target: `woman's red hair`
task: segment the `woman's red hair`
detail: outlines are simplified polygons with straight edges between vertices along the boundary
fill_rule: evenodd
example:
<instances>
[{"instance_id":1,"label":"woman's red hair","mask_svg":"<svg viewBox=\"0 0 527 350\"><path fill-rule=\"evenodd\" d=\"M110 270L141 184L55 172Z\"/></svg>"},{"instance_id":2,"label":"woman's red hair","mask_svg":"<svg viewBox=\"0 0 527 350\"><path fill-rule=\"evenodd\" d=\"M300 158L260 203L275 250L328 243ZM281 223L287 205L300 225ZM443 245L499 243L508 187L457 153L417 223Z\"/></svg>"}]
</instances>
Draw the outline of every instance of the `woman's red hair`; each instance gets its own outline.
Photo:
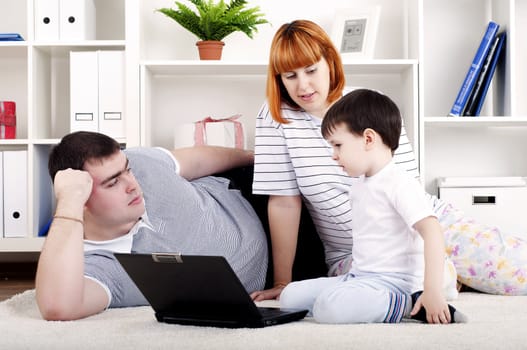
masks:
<instances>
[{"instance_id":1,"label":"woman's red hair","mask_svg":"<svg viewBox=\"0 0 527 350\"><path fill-rule=\"evenodd\" d=\"M330 73L330 84L328 98L328 102L332 103L341 97L345 82L345 78L340 55L327 34L320 26L310 20L297 20L284 24L279 28L274 37L271 45L268 69L266 93L270 112L274 120L280 123L288 123L281 115L281 105L283 101L293 108L301 108L291 98L283 85L280 74L317 63L323 58L327 61Z\"/></svg>"}]
</instances>

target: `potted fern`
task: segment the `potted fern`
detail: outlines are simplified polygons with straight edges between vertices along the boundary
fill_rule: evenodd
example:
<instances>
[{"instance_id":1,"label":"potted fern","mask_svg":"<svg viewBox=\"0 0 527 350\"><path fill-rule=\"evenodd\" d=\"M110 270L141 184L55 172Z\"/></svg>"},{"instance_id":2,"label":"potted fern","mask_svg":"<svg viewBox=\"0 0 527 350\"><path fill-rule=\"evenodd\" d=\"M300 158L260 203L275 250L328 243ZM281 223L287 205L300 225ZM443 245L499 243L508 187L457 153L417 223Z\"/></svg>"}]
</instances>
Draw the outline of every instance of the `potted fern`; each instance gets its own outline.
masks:
<instances>
[{"instance_id":1,"label":"potted fern","mask_svg":"<svg viewBox=\"0 0 527 350\"><path fill-rule=\"evenodd\" d=\"M200 54L200 59L220 59L225 37L234 32L240 31L246 34L249 38L253 38L253 34L257 31L257 25L268 23L261 12L258 6L247 8L247 0L232 0L227 4L224 0L220 0L216 2L212 0L187 0L194 5L197 11L194 11L186 5L176 0L177 9L169 8L161 8L157 10L175 21L200 39L196 44ZM207 55L213 47L216 47L217 52L211 56Z\"/></svg>"}]
</instances>

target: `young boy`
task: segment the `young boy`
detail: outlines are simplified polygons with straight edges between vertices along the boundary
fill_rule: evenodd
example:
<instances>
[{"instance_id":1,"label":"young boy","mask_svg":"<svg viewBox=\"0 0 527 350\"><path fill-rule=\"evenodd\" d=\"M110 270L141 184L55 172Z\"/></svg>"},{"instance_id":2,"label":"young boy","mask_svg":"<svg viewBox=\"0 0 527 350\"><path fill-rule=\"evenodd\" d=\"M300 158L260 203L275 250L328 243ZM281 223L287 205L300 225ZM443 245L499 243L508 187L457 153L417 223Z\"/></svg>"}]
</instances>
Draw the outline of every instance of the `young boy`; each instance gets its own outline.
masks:
<instances>
[{"instance_id":1,"label":"young boy","mask_svg":"<svg viewBox=\"0 0 527 350\"><path fill-rule=\"evenodd\" d=\"M393 101L386 96L372 90L358 89L346 94L327 111L322 123L322 134L335 150L333 157L349 176L355 178L350 193L353 216L353 263L349 273L342 276L316 279L290 283L281 293L280 302L282 307L300 307L309 309L316 321L324 323L340 323L399 322L406 316L433 323L466 322L465 316L447 304L443 291L443 278L445 251L442 230L420 184L404 171L397 168L393 161L393 153L399 144L402 122L399 110Z\"/></svg>"}]
</instances>

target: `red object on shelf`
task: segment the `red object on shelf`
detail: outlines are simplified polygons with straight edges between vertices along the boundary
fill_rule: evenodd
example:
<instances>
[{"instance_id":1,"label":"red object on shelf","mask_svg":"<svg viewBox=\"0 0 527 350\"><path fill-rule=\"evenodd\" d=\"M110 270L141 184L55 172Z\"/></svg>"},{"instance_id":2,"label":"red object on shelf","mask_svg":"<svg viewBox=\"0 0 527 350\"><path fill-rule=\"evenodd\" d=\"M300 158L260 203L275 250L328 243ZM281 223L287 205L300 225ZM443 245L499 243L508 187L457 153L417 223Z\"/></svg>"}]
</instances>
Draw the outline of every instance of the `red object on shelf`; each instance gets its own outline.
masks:
<instances>
[{"instance_id":1,"label":"red object on shelf","mask_svg":"<svg viewBox=\"0 0 527 350\"><path fill-rule=\"evenodd\" d=\"M16 136L16 106L15 102L9 101L0 101L0 139L14 139Z\"/></svg>"}]
</instances>

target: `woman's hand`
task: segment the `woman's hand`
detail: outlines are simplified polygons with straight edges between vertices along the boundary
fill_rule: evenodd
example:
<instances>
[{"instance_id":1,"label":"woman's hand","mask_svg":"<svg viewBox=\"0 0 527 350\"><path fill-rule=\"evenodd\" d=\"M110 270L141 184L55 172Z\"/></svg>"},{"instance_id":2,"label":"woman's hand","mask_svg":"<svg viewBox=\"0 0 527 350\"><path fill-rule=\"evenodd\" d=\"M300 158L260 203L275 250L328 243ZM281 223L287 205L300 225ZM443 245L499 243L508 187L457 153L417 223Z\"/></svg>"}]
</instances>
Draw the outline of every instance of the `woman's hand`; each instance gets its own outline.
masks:
<instances>
[{"instance_id":1,"label":"woman's hand","mask_svg":"<svg viewBox=\"0 0 527 350\"><path fill-rule=\"evenodd\" d=\"M272 288L262 291L258 291L251 293L251 298L255 301L261 301L265 300L276 299L278 300L281 293L285 286L284 284L280 284Z\"/></svg>"}]
</instances>

